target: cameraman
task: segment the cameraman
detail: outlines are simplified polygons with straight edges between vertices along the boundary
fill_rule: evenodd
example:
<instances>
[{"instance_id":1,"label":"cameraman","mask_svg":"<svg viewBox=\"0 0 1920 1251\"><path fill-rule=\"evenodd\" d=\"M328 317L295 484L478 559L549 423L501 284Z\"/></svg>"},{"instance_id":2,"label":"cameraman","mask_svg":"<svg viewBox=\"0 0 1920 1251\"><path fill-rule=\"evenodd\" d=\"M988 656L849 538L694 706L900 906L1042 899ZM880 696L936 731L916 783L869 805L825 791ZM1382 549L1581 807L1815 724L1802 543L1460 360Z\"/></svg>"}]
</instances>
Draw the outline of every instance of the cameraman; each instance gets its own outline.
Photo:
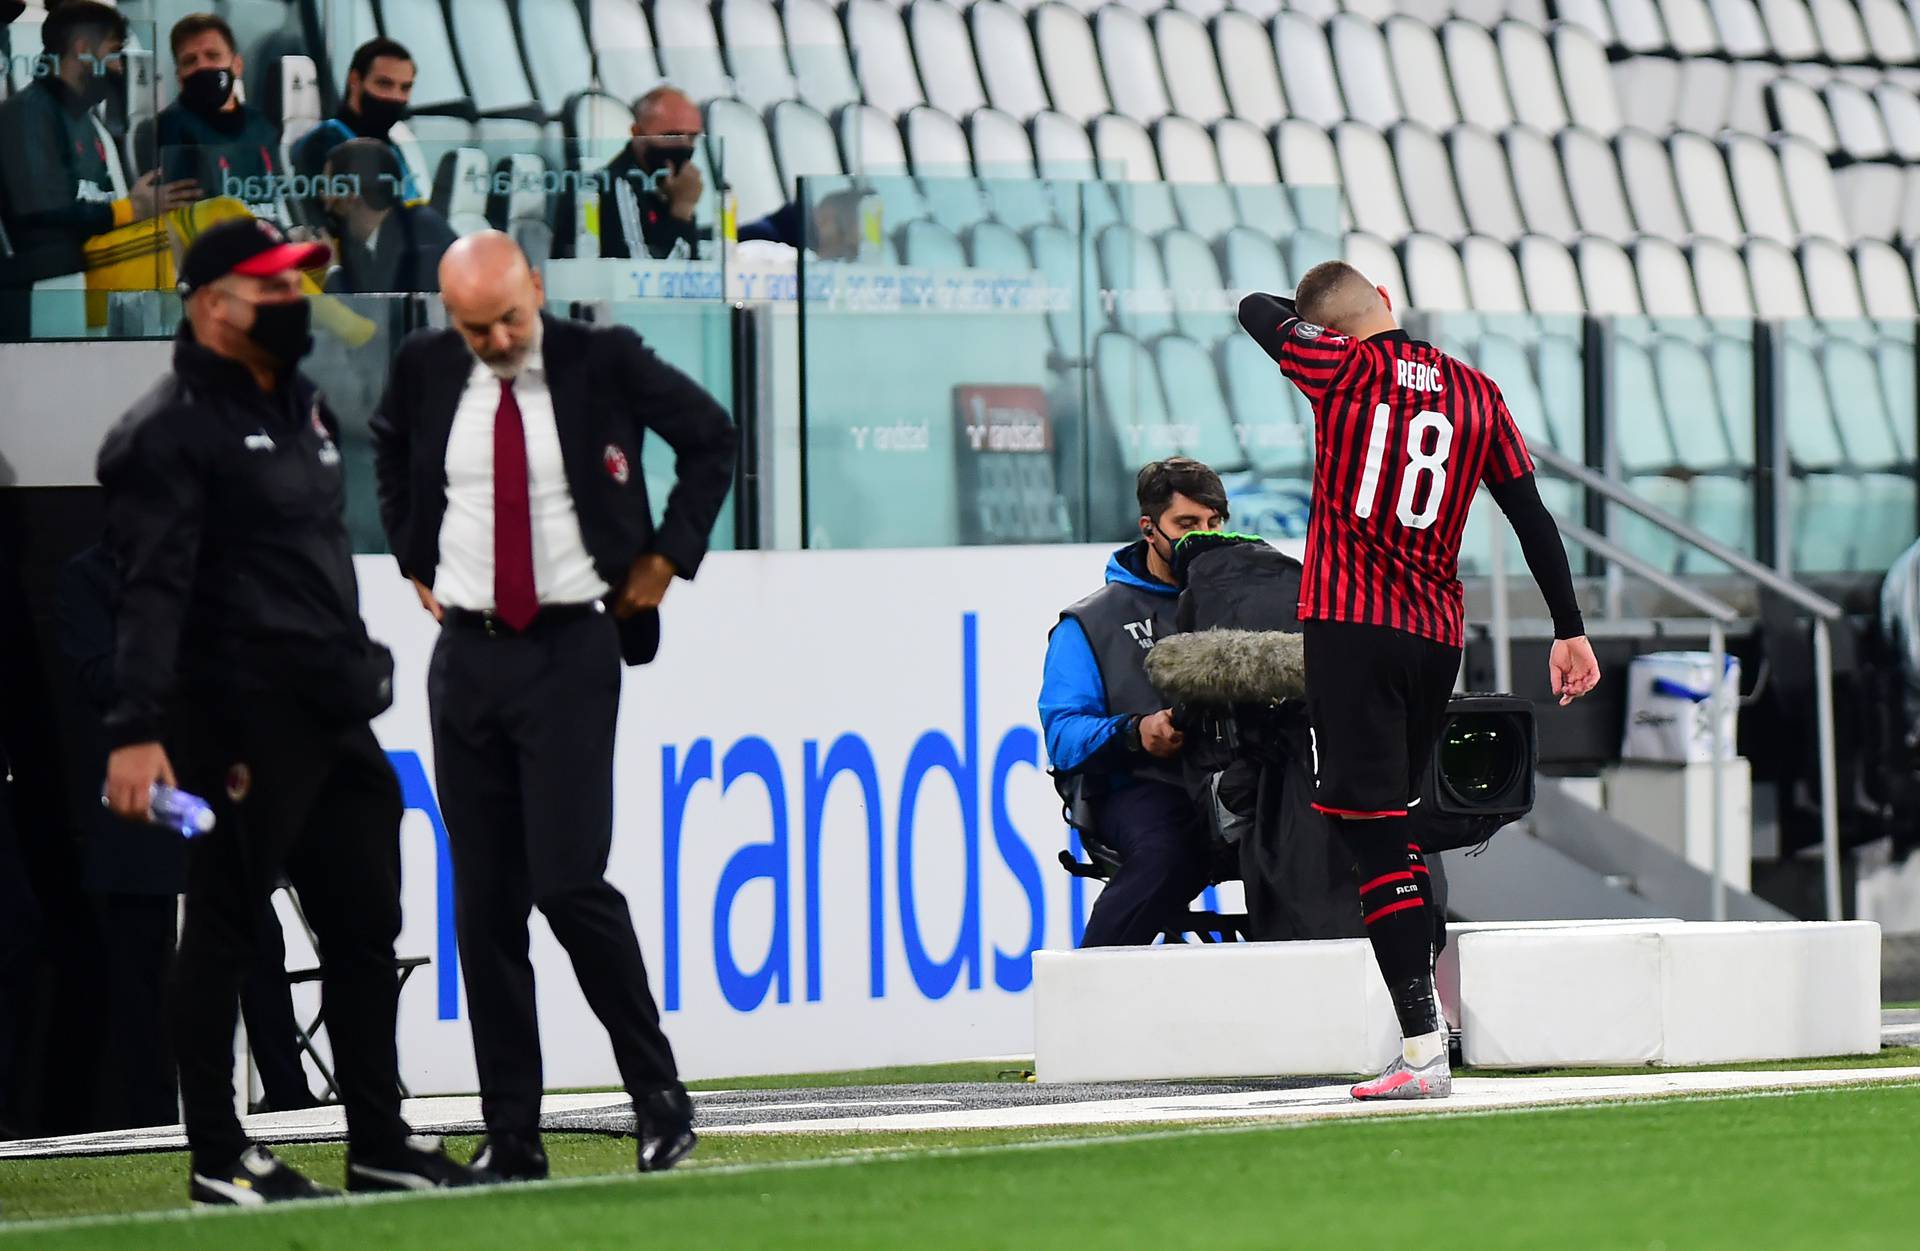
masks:
<instances>
[{"instance_id":1,"label":"cameraman","mask_svg":"<svg viewBox=\"0 0 1920 1251\"><path fill-rule=\"evenodd\" d=\"M1145 673L1145 656L1158 640L1173 633L1178 596L1171 565L1174 544L1191 531L1220 529L1229 509L1219 475L1195 459L1175 457L1146 464L1137 476L1140 539L1112 554L1103 588L1065 609L1049 640L1039 707L1052 769L1059 775L1074 775L1093 788L1097 836L1117 853L1122 863L1094 904L1082 941L1083 947L1147 944L1177 919L1208 882L1207 826L1188 794L1178 759L1184 740Z\"/></svg>"}]
</instances>

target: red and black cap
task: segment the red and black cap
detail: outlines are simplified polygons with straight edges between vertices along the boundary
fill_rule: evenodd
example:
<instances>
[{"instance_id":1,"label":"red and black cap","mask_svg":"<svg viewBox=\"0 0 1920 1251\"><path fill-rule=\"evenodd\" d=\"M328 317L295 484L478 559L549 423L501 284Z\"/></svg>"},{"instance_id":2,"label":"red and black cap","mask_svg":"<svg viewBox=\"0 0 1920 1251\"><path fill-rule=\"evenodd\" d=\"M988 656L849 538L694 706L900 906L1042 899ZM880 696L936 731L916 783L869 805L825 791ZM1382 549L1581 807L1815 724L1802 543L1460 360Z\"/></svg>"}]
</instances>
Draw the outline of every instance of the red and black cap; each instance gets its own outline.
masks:
<instances>
[{"instance_id":1,"label":"red and black cap","mask_svg":"<svg viewBox=\"0 0 1920 1251\"><path fill-rule=\"evenodd\" d=\"M308 269L327 263L332 251L323 243L289 241L277 225L259 218L233 218L213 225L201 232L188 248L179 268L178 284L181 295L188 295L208 284L231 273L265 277L296 269Z\"/></svg>"}]
</instances>

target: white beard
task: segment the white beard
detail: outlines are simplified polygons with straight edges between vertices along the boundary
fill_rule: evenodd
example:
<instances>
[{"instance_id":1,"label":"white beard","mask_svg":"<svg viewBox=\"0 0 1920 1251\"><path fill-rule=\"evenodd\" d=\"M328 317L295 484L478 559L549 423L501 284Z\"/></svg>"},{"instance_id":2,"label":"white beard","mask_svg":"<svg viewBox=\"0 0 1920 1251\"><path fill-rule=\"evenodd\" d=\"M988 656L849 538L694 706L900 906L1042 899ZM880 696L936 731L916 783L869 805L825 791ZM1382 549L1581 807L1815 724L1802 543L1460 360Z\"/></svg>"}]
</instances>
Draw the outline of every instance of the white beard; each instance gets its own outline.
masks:
<instances>
[{"instance_id":1,"label":"white beard","mask_svg":"<svg viewBox=\"0 0 1920 1251\"><path fill-rule=\"evenodd\" d=\"M525 371L533 356L540 351L543 342L544 326L536 319L534 334L531 341L524 350L509 362L481 360L483 364L499 379L512 381Z\"/></svg>"}]
</instances>

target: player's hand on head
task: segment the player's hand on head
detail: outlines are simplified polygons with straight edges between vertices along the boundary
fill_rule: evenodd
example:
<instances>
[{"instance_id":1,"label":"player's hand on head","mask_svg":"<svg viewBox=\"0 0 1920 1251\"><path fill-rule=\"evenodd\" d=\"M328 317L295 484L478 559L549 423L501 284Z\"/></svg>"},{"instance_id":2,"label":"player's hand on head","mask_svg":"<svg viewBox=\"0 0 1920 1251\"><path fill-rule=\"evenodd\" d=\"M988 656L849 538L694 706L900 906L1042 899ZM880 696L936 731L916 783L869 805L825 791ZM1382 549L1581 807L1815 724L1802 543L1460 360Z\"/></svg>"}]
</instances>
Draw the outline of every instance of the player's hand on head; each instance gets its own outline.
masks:
<instances>
[{"instance_id":1,"label":"player's hand on head","mask_svg":"<svg viewBox=\"0 0 1920 1251\"><path fill-rule=\"evenodd\" d=\"M1551 649L1549 661L1551 689L1562 707L1595 689L1600 679L1600 668L1589 640L1584 635L1576 638L1556 640Z\"/></svg>"}]
</instances>

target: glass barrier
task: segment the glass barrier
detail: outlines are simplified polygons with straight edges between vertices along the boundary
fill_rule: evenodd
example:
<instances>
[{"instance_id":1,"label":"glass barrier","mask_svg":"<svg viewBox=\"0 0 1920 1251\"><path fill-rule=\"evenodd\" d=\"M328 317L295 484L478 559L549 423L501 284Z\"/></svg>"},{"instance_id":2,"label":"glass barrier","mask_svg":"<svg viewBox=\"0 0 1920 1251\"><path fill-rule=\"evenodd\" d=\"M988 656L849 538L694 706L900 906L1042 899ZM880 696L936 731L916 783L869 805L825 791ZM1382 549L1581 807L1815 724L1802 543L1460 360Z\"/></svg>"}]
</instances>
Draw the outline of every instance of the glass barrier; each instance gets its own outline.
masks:
<instances>
[{"instance_id":1,"label":"glass barrier","mask_svg":"<svg viewBox=\"0 0 1920 1251\"><path fill-rule=\"evenodd\" d=\"M1337 194L1323 189L1294 190L1281 236L1240 224L1234 187L1072 179L942 177L802 179L802 198L814 236L802 298L807 543L819 546L1126 540L1134 531L1133 473L1147 460L1184 453L1216 466L1227 485L1236 525L1281 538L1304 534L1312 445L1305 405L1237 326L1234 309L1247 289L1291 290L1291 273L1338 253L1337 237L1296 224L1337 220Z\"/></svg>"},{"instance_id":2,"label":"glass barrier","mask_svg":"<svg viewBox=\"0 0 1920 1251\"><path fill-rule=\"evenodd\" d=\"M1611 318L1608 467L1632 493L1745 555L1756 552L1755 410L1753 322L1729 319L1621 317ZM1669 573L1723 574L1728 568L1624 508L1609 506L1609 533L1630 550Z\"/></svg>"},{"instance_id":3,"label":"glass barrier","mask_svg":"<svg viewBox=\"0 0 1920 1251\"><path fill-rule=\"evenodd\" d=\"M382 394L393 355L406 333L426 323L427 303L418 297L395 294L328 294L314 298L313 348L300 367L317 386L339 424L348 532L356 553L383 553L390 550L379 517L370 423Z\"/></svg>"},{"instance_id":4,"label":"glass barrier","mask_svg":"<svg viewBox=\"0 0 1920 1251\"><path fill-rule=\"evenodd\" d=\"M1793 573L1882 572L1914 539L1920 518L1916 494L1915 324L1911 321L1822 320L1789 323L1776 341L1781 423L1789 475L1780 511L1782 545Z\"/></svg>"}]
</instances>

